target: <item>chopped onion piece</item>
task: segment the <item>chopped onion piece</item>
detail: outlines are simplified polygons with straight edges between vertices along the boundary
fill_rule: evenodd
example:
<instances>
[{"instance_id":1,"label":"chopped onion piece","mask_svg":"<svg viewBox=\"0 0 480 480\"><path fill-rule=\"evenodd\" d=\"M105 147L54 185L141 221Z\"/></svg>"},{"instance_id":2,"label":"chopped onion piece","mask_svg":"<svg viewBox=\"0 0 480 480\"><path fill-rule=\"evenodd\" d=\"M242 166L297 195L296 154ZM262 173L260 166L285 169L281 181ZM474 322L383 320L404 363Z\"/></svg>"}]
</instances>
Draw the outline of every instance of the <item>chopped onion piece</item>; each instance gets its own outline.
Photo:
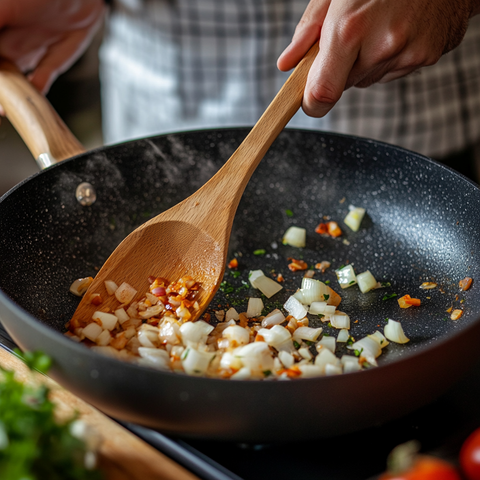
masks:
<instances>
[{"instance_id":1,"label":"chopped onion piece","mask_svg":"<svg viewBox=\"0 0 480 480\"><path fill-rule=\"evenodd\" d=\"M112 338L110 332L106 329L101 332L101 334L96 338L95 342L100 346L105 346L109 344Z\"/></svg>"},{"instance_id":2,"label":"chopped onion piece","mask_svg":"<svg viewBox=\"0 0 480 480\"><path fill-rule=\"evenodd\" d=\"M239 315L236 309L232 307L226 312L225 317L225 322L229 322L231 320L239 320Z\"/></svg>"},{"instance_id":3,"label":"chopped onion piece","mask_svg":"<svg viewBox=\"0 0 480 480\"><path fill-rule=\"evenodd\" d=\"M284 351L280 351L278 355L278 357L285 368L290 368L295 363L295 359L291 353Z\"/></svg>"},{"instance_id":4,"label":"chopped onion piece","mask_svg":"<svg viewBox=\"0 0 480 480\"><path fill-rule=\"evenodd\" d=\"M356 284L357 282L356 276L352 265L348 265L344 267L335 271L338 281L342 289L344 289Z\"/></svg>"},{"instance_id":5,"label":"chopped onion piece","mask_svg":"<svg viewBox=\"0 0 480 480\"><path fill-rule=\"evenodd\" d=\"M262 336L265 340L266 344L276 347L282 345L285 341L291 340L292 336L288 330L280 325L275 325L270 329L263 328L258 331L258 334Z\"/></svg>"},{"instance_id":6,"label":"chopped onion piece","mask_svg":"<svg viewBox=\"0 0 480 480\"><path fill-rule=\"evenodd\" d=\"M190 342L194 344L201 343L205 343L210 332L215 328L202 320L195 322L188 322L181 325L179 330L185 344Z\"/></svg>"},{"instance_id":7,"label":"chopped onion piece","mask_svg":"<svg viewBox=\"0 0 480 480\"><path fill-rule=\"evenodd\" d=\"M350 373L363 370L362 369L362 367L359 362L359 358L354 356L348 355L343 355L341 358L341 362L343 366L343 369L344 373Z\"/></svg>"},{"instance_id":8,"label":"chopped onion piece","mask_svg":"<svg viewBox=\"0 0 480 480\"><path fill-rule=\"evenodd\" d=\"M349 331L346 329L341 329L337 337L337 342L344 343L346 343L350 337Z\"/></svg>"},{"instance_id":9,"label":"chopped onion piece","mask_svg":"<svg viewBox=\"0 0 480 480\"><path fill-rule=\"evenodd\" d=\"M118 288L115 292L115 296L120 303L125 304L129 303L132 301L135 296L137 292L134 288L124 281Z\"/></svg>"},{"instance_id":10,"label":"chopped onion piece","mask_svg":"<svg viewBox=\"0 0 480 480\"><path fill-rule=\"evenodd\" d=\"M282 312L278 309L275 309L266 316L262 321L261 326L265 328L280 324L284 322L285 321L285 317Z\"/></svg>"},{"instance_id":11,"label":"chopped onion piece","mask_svg":"<svg viewBox=\"0 0 480 480\"><path fill-rule=\"evenodd\" d=\"M262 302L261 298L256 298L250 297L248 301L247 312L246 311L247 318L253 318L261 315L261 313L264 307L263 300Z\"/></svg>"},{"instance_id":12,"label":"chopped onion piece","mask_svg":"<svg viewBox=\"0 0 480 480\"><path fill-rule=\"evenodd\" d=\"M296 319L299 320L303 318L308 314L307 310L302 303L299 302L294 296L290 296L287 301L284 305L284 309L291 315Z\"/></svg>"},{"instance_id":13,"label":"chopped onion piece","mask_svg":"<svg viewBox=\"0 0 480 480\"><path fill-rule=\"evenodd\" d=\"M244 328L238 325L233 325L235 326L230 326L225 329L222 334L223 336L232 342L236 342L237 346L244 345L248 344L250 340L250 332Z\"/></svg>"},{"instance_id":14,"label":"chopped onion piece","mask_svg":"<svg viewBox=\"0 0 480 480\"><path fill-rule=\"evenodd\" d=\"M328 349L324 347L318 354L315 359L315 365L321 369L322 373L325 373L325 368L327 364L338 365L340 364L340 360Z\"/></svg>"},{"instance_id":15,"label":"chopped onion piece","mask_svg":"<svg viewBox=\"0 0 480 480\"><path fill-rule=\"evenodd\" d=\"M327 363L325 366L325 375L329 376L332 375L341 375L343 372L342 365L340 364L335 364Z\"/></svg>"},{"instance_id":16,"label":"chopped onion piece","mask_svg":"<svg viewBox=\"0 0 480 480\"><path fill-rule=\"evenodd\" d=\"M270 298L284 288L279 284L279 283L272 279L266 276L262 273L261 275L255 275L252 280L253 275L249 277L251 283L254 287L258 289L268 298ZM256 272L262 272L260 271L250 272L252 274Z\"/></svg>"},{"instance_id":17,"label":"chopped onion piece","mask_svg":"<svg viewBox=\"0 0 480 480\"><path fill-rule=\"evenodd\" d=\"M116 310L115 310L114 314L117 318L120 324L122 324L130 319L124 308L120 308Z\"/></svg>"},{"instance_id":18,"label":"chopped onion piece","mask_svg":"<svg viewBox=\"0 0 480 480\"><path fill-rule=\"evenodd\" d=\"M95 342L98 337L102 332L103 330L101 326L94 322L92 322L84 328L82 332L85 337L94 342Z\"/></svg>"},{"instance_id":19,"label":"chopped onion piece","mask_svg":"<svg viewBox=\"0 0 480 480\"><path fill-rule=\"evenodd\" d=\"M79 279L78 279L73 282L70 287L70 292L75 295L78 296L83 296L93 281L93 277L87 277Z\"/></svg>"},{"instance_id":20,"label":"chopped onion piece","mask_svg":"<svg viewBox=\"0 0 480 480\"><path fill-rule=\"evenodd\" d=\"M321 340L317 342L316 347L317 351L319 352L323 349L325 348L329 350L333 353L335 353L336 347L336 341L335 337L331 336L323 336Z\"/></svg>"},{"instance_id":21,"label":"chopped onion piece","mask_svg":"<svg viewBox=\"0 0 480 480\"><path fill-rule=\"evenodd\" d=\"M324 369L316 365L313 365L309 363L305 363L307 364L300 364L298 367L299 369L302 373L301 377L304 378L323 376L324 372Z\"/></svg>"},{"instance_id":22,"label":"chopped onion piece","mask_svg":"<svg viewBox=\"0 0 480 480\"><path fill-rule=\"evenodd\" d=\"M335 328L342 329L349 329L350 327L350 318L348 315L344 314L335 314L331 316L330 321L331 325Z\"/></svg>"},{"instance_id":23,"label":"chopped onion piece","mask_svg":"<svg viewBox=\"0 0 480 480\"><path fill-rule=\"evenodd\" d=\"M298 300L301 304L306 305L305 299L304 299L303 295L303 291L300 289L298 289L292 296Z\"/></svg>"},{"instance_id":24,"label":"chopped onion piece","mask_svg":"<svg viewBox=\"0 0 480 480\"><path fill-rule=\"evenodd\" d=\"M143 360L142 364L149 365L164 369L168 369L170 360L169 354L164 350L156 348L138 347L138 352L140 356Z\"/></svg>"},{"instance_id":25,"label":"chopped onion piece","mask_svg":"<svg viewBox=\"0 0 480 480\"><path fill-rule=\"evenodd\" d=\"M318 328L304 327L298 327L293 333L293 339L298 341L299 340L305 340L315 342L323 331L322 327Z\"/></svg>"},{"instance_id":26,"label":"chopped onion piece","mask_svg":"<svg viewBox=\"0 0 480 480\"><path fill-rule=\"evenodd\" d=\"M235 356L241 360L244 366L249 368L253 372L263 374L263 372L270 371L273 369L273 362L274 364L272 353L266 342L255 342L238 348L235 351Z\"/></svg>"},{"instance_id":27,"label":"chopped onion piece","mask_svg":"<svg viewBox=\"0 0 480 480\"><path fill-rule=\"evenodd\" d=\"M377 331L373 332L375 333L368 336L379 342L380 346L382 349L386 347L389 343L385 337L381 332L377 330Z\"/></svg>"},{"instance_id":28,"label":"chopped onion piece","mask_svg":"<svg viewBox=\"0 0 480 480\"><path fill-rule=\"evenodd\" d=\"M98 320L100 321L103 328L109 330L113 330L115 327L117 323L118 319L115 315L103 312L97 311L92 315L92 320Z\"/></svg>"},{"instance_id":29,"label":"chopped onion piece","mask_svg":"<svg viewBox=\"0 0 480 480\"><path fill-rule=\"evenodd\" d=\"M111 280L107 280L104 282L106 290L109 296L110 295L114 295L115 291L118 289L118 285L113 281Z\"/></svg>"},{"instance_id":30,"label":"chopped onion piece","mask_svg":"<svg viewBox=\"0 0 480 480\"><path fill-rule=\"evenodd\" d=\"M388 323L384 328L384 333L386 338L391 341L395 343L404 344L408 342L409 340L404 333L403 329L400 323L391 319L388 319Z\"/></svg>"},{"instance_id":31,"label":"chopped onion piece","mask_svg":"<svg viewBox=\"0 0 480 480\"><path fill-rule=\"evenodd\" d=\"M377 282L373 275L368 270L358 275L356 277L358 285L362 293L366 293L371 290L377 287Z\"/></svg>"},{"instance_id":32,"label":"chopped onion piece","mask_svg":"<svg viewBox=\"0 0 480 480\"><path fill-rule=\"evenodd\" d=\"M305 304L310 305L314 302L327 302L330 296L330 291L329 287L322 282L318 280L306 277L302 278L302 284L301 288Z\"/></svg>"},{"instance_id":33,"label":"chopped onion piece","mask_svg":"<svg viewBox=\"0 0 480 480\"><path fill-rule=\"evenodd\" d=\"M226 370L231 369L238 370L242 368L242 363L240 359L231 352L225 352L222 356L220 362L220 368Z\"/></svg>"},{"instance_id":34,"label":"chopped onion piece","mask_svg":"<svg viewBox=\"0 0 480 480\"><path fill-rule=\"evenodd\" d=\"M302 347L298 349L298 352L302 358L306 360L310 360L312 357L312 355L310 351L307 347Z\"/></svg>"},{"instance_id":35,"label":"chopped onion piece","mask_svg":"<svg viewBox=\"0 0 480 480\"><path fill-rule=\"evenodd\" d=\"M296 247L301 248L305 247L306 243L306 229L294 226L288 228L283 237L282 243L285 245L290 245Z\"/></svg>"},{"instance_id":36,"label":"chopped onion piece","mask_svg":"<svg viewBox=\"0 0 480 480\"><path fill-rule=\"evenodd\" d=\"M265 276L263 271L261 270L255 270L250 272L248 277L251 284L254 288L259 288L255 285L255 281L259 278L263 276Z\"/></svg>"},{"instance_id":37,"label":"chopped onion piece","mask_svg":"<svg viewBox=\"0 0 480 480\"><path fill-rule=\"evenodd\" d=\"M249 369L251 368L243 367L230 377L231 380L248 380L252 378L252 371Z\"/></svg>"},{"instance_id":38,"label":"chopped onion piece","mask_svg":"<svg viewBox=\"0 0 480 480\"><path fill-rule=\"evenodd\" d=\"M181 359L183 367L186 373L190 375L203 375L206 371L210 363L216 355L214 352L208 352L197 350L191 346L187 347L183 354ZM189 325L185 324L181 326ZM194 325L194 323L190 325Z\"/></svg>"},{"instance_id":39,"label":"chopped onion piece","mask_svg":"<svg viewBox=\"0 0 480 480\"><path fill-rule=\"evenodd\" d=\"M354 231L358 231L362 220L365 214L366 210L364 208L351 206L350 204L349 208L349 212L345 218L344 222L350 229Z\"/></svg>"},{"instance_id":40,"label":"chopped onion piece","mask_svg":"<svg viewBox=\"0 0 480 480\"><path fill-rule=\"evenodd\" d=\"M357 341L347 348L354 350L356 355L359 357L364 357L370 365L377 366L376 358L381 354L381 349L379 341L376 338L365 337Z\"/></svg>"}]
</instances>

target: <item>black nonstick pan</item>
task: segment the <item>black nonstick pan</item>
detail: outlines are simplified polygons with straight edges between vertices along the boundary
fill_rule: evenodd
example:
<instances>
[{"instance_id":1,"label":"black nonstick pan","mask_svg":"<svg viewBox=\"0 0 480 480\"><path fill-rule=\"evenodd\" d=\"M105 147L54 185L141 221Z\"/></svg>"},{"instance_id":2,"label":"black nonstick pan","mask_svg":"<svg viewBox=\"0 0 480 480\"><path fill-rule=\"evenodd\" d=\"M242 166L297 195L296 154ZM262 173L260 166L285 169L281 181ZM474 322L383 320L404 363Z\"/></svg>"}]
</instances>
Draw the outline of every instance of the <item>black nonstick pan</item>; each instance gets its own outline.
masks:
<instances>
[{"instance_id":1,"label":"black nonstick pan","mask_svg":"<svg viewBox=\"0 0 480 480\"><path fill-rule=\"evenodd\" d=\"M325 280L344 297L340 308L352 317L351 333L356 339L384 328L386 317L400 321L410 342L404 345L390 344L379 358L379 366L358 373L288 381L233 381L191 377L150 369L99 355L65 337L62 333L79 300L68 292L71 282L80 277L93 275L121 240L141 223L182 200L204 184L230 156L249 131L242 128L177 133L144 139L83 153L53 166L24 181L0 199L0 318L7 331L23 349L44 351L54 359L51 375L68 389L113 417L146 425L174 435L251 442L284 441L330 436L350 432L399 417L439 397L479 356L480 303L475 279L480 278L479 214L480 192L477 186L454 171L415 153L370 140L315 131L285 130L274 143L250 181L237 212L230 243L231 256L238 255L240 277L227 271L224 284L211 306L212 311L232 305L245 312L248 297L260 294L248 286L248 272L255 269L284 274L284 290L264 303L270 309L282 304L300 285L304 272L289 272L287 258L303 258L310 266L327 259L333 265L323 275L317 271L314 278ZM358 273L369 269L378 280L391 285L362 295L356 286L341 292L333 269L350 262ZM291 224L307 228L307 247L302 250L281 244L282 235ZM342 222L350 204L366 208L367 214L358 233L350 231ZM332 239L315 233L315 226L326 218L338 221L345 235ZM76 199L76 187L85 181L93 185L98 199L86 207ZM406 293L423 301L420 308L400 309L396 299ZM473 288L460 293L457 282L467 276L474 278ZM453 306L464 311L460 320L452 321L446 310ZM434 290L420 290L421 283L428 281L438 283ZM336 336L336 331L324 323L325 333Z\"/></svg>"}]
</instances>

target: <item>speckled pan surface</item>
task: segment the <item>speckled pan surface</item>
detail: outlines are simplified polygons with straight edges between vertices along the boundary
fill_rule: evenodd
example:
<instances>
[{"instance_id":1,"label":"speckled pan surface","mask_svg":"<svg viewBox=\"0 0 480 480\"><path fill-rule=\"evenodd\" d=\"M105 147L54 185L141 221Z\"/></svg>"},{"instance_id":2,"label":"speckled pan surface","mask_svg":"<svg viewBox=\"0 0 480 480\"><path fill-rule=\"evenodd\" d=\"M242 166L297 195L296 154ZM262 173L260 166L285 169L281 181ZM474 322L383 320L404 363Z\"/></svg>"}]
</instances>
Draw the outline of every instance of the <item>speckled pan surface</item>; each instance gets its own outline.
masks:
<instances>
[{"instance_id":1,"label":"speckled pan surface","mask_svg":"<svg viewBox=\"0 0 480 480\"><path fill-rule=\"evenodd\" d=\"M388 345L379 361L381 367L358 374L293 382L233 382L193 378L154 371L101 357L58 335L79 301L67 292L73 279L94 274L121 240L141 223L182 200L206 182L229 157L249 131L243 128L165 135L92 151L34 176L5 195L0 201L0 317L15 340L25 348L42 348L55 357L54 378L111 414L181 435L256 441L298 437L294 421L276 427L277 413L306 407L305 418L314 424L308 436L323 436L350 431L393 418L431 400L449 385L477 354L473 337L479 333L480 301L475 289L480 267L479 227L480 191L473 183L433 161L398 148L368 140L320 132L286 130L279 136L251 179L238 210L231 237L231 256L238 255L240 277L235 277L226 269L226 287L235 293L219 292L211 309L232 305L244 312L248 297L259 293L245 286L250 270L280 273L286 278L284 290L265 303L270 309L279 305L299 286L304 272L288 272L288 257L302 258L310 265L327 259L333 266L323 274L316 272L315 279L330 280L330 286L343 295L341 309L350 315L355 339L383 328L387 317L401 321L410 343L402 346ZM358 273L369 269L379 281L392 283L390 287L362 294L356 286L340 292L333 269L349 262ZM360 408L348 397L376 381L391 389L381 400L392 400L391 409L372 404L376 390L366 393ZM282 235L291 224L307 228L307 248L301 250L281 244ZM368 212L359 232L352 232L342 222L350 205L365 207ZM74 199L77 184L87 181L95 186L98 198L95 204L85 208ZM334 240L314 233L316 225L326 217L338 221L345 235ZM401 311L395 298L382 300L393 293L420 298L423 306ZM458 280L470 275L475 281L471 291L459 293ZM463 317L455 323L446 312L451 305L464 309ZM427 291L418 288L425 281L437 282L438 288ZM153 400L164 412L146 413ZM265 249L265 256L253 255L257 249ZM334 330L324 325L326 333L337 334ZM344 409L355 409L345 416Z\"/></svg>"}]
</instances>

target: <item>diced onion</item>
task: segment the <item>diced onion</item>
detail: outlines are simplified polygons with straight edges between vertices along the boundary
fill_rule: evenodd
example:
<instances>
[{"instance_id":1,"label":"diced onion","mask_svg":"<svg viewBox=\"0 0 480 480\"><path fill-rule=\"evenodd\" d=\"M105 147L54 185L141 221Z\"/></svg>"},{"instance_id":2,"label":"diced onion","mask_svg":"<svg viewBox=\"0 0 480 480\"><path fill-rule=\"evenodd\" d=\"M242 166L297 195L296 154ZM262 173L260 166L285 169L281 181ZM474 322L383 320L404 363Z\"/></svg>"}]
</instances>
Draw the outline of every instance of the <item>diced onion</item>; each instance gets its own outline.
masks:
<instances>
[{"instance_id":1,"label":"diced onion","mask_svg":"<svg viewBox=\"0 0 480 480\"><path fill-rule=\"evenodd\" d=\"M255 271L250 271L249 276L250 277L248 277L251 284L254 288L258 288L255 284L255 282L259 277L264 276L265 276L263 271L261 270L253 270Z\"/></svg>"},{"instance_id":2,"label":"diced onion","mask_svg":"<svg viewBox=\"0 0 480 480\"><path fill-rule=\"evenodd\" d=\"M92 322L84 328L82 332L85 337L94 342L95 342L98 337L102 332L103 330L101 326L94 322Z\"/></svg>"},{"instance_id":3,"label":"diced onion","mask_svg":"<svg viewBox=\"0 0 480 480\"><path fill-rule=\"evenodd\" d=\"M404 344L408 342L409 340L404 333L403 329L400 323L391 319L388 319L388 323L384 328L384 333L386 338L391 341L395 343Z\"/></svg>"},{"instance_id":4,"label":"diced onion","mask_svg":"<svg viewBox=\"0 0 480 480\"><path fill-rule=\"evenodd\" d=\"M266 342L255 342L238 348L235 351L235 356L241 360L244 366L250 368L252 371L260 374L266 371L271 371L273 367L273 357L269 347Z\"/></svg>"},{"instance_id":5,"label":"diced onion","mask_svg":"<svg viewBox=\"0 0 480 480\"><path fill-rule=\"evenodd\" d=\"M208 352L197 350L191 346L187 347L183 354L181 359L183 367L186 373L190 375L203 375L206 371L210 363L213 359L216 354L212 352ZM182 326L188 325L187 323Z\"/></svg>"},{"instance_id":6,"label":"diced onion","mask_svg":"<svg viewBox=\"0 0 480 480\"><path fill-rule=\"evenodd\" d=\"M312 357L312 355L310 351L307 347L302 347L298 349L298 352L302 358L306 360L310 360Z\"/></svg>"},{"instance_id":7,"label":"diced onion","mask_svg":"<svg viewBox=\"0 0 480 480\"><path fill-rule=\"evenodd\" d=\"M356 276L353 268L350 264L344 267L335 271L338 281L342 289L345 289L351 286L356 284L357 282Z\"/></svg>"},{"instance_id":8,"label":"diced onion","mask_svg":"<svg viewBox=\"0 0 480 480\"><path fill-rule=\"evenodd\" d=\"M231 341L237 342L237 345L245 345L249 343L250 339L250 333L244 328L238 325L236 325L227 327L221 335Z\"/></svg>"},{"instance_id":9,"label":"diced onion","mask_svg":"<svg viewBox=\"0 0 480 480\"><path fill-rule=\"evenodd\" d=\"M327 364L338 365L340 364L340 360L328 349L324 347L318 354L315 359L315 365L321 369L322 373L325 373L325 368Z\"/></svg>"},{"instance_id":10,"label":"diced onion","mask_svg":"<svg viewBox=\"0 0 480 480\"><path fill-rule=\"evenodd\" d=\"M348 315L343 314L335 314L331 316L330 321L331 325L335 328L342 329L349 329L350 327L350 319Z\"/></svg>"},{"instance_id":11,"label":"diced onion","mask_svg":"<svg viewBox=\"0 0 480 480\"><path fill-rule=\"evenodd\" d=\"M306 229L294 226L288 228L283 237L282 243L285 245L289 245L301 248L305 247L306 243Z\"/></svg>"},{"instance_id":12,"label":"diced onion","mask_svg":"<svg viewBox=\"0 0 480 480\"><path fill-rule=\"evenodd\" d=\"M317 342L316 347L316 348L319 353L322 349L326 348L332 352L333 353L335 353L336 347L336 341L335 337L331 336L323 336L321 340Z\"/></svg>"},{"instance_id":13,"label":"diced onion","mask_svg":"<svg viewBox=\"0 0 480 480\"><path fill-rule=\"evenodd\" d=\"M371 290L377 287L377 282L373 275L372 275L370 271L366 271L357 275L356 277L358 285L362 293L366 293Z\"/></svg>"},{"instance_id":14,"label":"diced onion","mask_svg":"<svg viewBox=\"0 0 480 480\"><path fill-rule=\"evenodd\" d=\"M113 281L111 280L107 280L104 282L106 290L109 296L110 295L114 295L115 291L118 289L118 285Z\"/></svg>"},{"instance_id":15,"label":"diced onion","mask_svg":"<svg viewBox=\"0 0 480 480\"><path fill-rule=\"evenodd\" d=\"M346 329L341 329L337 337L337 342L344 343L346 343L348 340L350 336L349 331Z\"/></svg>"},{"instance_id":16,"label":"diced onion","mask_svg":"<svg viewBox=\"0 0 480 480\"><path fill-rule=\"evenodd\" d=\"M254 287L258 289L268 298L270 298L284 288L279 284L279 283L272 279L266 276L262 273L261 275L255 275L252 281L252 276L249 277L251 283Z\"/></svg>"},{"instance_id":17,"label":"diced onion","mask_svg":"<svg viewBox=\"0 0 480 480\"><path fill-rule=\"evenodd\" d=\"M100 335L96 338L95 343L96 341L97 345L104 346L108 345L110 342L112 338L110 332L107 330L103 330Z\"/></svg>"},{"instance_id":18,"label":"diced onion","mask_svg":"<svg viewBox=\"0 0 480 480\"><path fill-rule=\"evenodd\" d=\"M232 307L226 312L225 317L225 321L227 322L231 320L239 320L239 315L237 311L234 307Z\"/></svg>"},{"instance_id":19,"label":"diced onion","mask_svg":"<svg viewBox=\"0 0 480 480\"><path fill-rule=\"evenodd\" d=\"M116 310L115 311L114 313L118 320L120 324L122 324L130 319L124 308L120 308Z\"/></svg>"},{"instance_id":20,"label":"diced onion","mask_svg":"<svg viewBox=\"0 0 480 480\"><path fill-rule=\"evenodd\" d=\"M113 330L115 327L117 323L118 319L115 315L103 312L97 311L92 315L92 320L99 320L101 323L103 328L109 330Z\"/></svg>"},{"instance_id":21,"label":"diced onion","mask_svg":"<svg viewBox=\"0 0 480 480\"><path fill-rule=\"evenodd\" d=\"M352 346L348 347L350 349L356 351L359 357L361 356L365 358L368 363L372 365L377 366L376 358L381 354L381 347L379 341L376 339L368 337L365 337L355 342Z\"/></svg>"},{"instance_id":22,"label":"diced onion","mask_svg":"<svg viewBox=\"0 0 480 480\"><path fill-rule=\"evenodd\" d=\"M138 291L134 289L134 288L124 281L118 288L115 292L115 296L119 302L123 304L130 303L133 299Z\"/></svg>"},{"instance_id":23,"label":"diced onion","mask_svg":"<svg viewBox=\"0 0 480 480\"><path fill-rule=\"evenodd\" d=\"M330 296L330 291L329 287L322 282L318 280L306 277L302 278L302 285L301 289L303 294L304 302L306 305L310 305L314 302L323 302L327 301Z\"/></svg>"},{"instance_id":24,"label":"diced onion","mask_svg":"<svg viewBox=\"0 0 480 480\"><path fill-rule=\"evenodd\" d=\"M184 342L190 342L194 344L201 343L205 343L209 333L215 328L202 320L200 320L196 322L188 322L181 325L179 330L181 335Z\"/></svg>"},{"instance_id":25,"label":"diced onion","mask_svg":"<svg viewBox=\"0 0 480 480\"><path fill-rule=\"evenodd\" d=\"M278 357L285 368L290 368L295 363L295 359L291 353L284 351L280 351L278 355Z\"/></svg>"},{"instance_id":26,"label":"diced onion","mask_svg":"<svg viewBox=\"0 0 480 480\"><path fill-rule=\"evenodd\" d=\"M362 367L359 362L359 358L354 356L348 355L343 355L341 358L341 362L343 366L343 369L344 373L350 373L362 370Z\"/></svg>"},{"instance_id":27,"label":"diced onion","mask_svg":"<svg viewBox=\"0 0 480 480\"><path fill-rule=\"evenodd\" d=\"M93 277L87 277L79 279L78 279L73 282L70 287L70 292L75 295L78 296L83 296L93 281Z\"/></svg>"},{"instance_id":28,"label":"diced onion","mask_svg":"<svg viewBox=\"0 0 480 480\"><path fill-rule=\"evenodd\" d=\"M349 207L350 211L344 219L344 223L353 231L358 231L362 220L365 214L366 210L360 207L355 207L351 205Z\"/></svg>"},{"instance_id":29,"label":"diced onion","mask_svg":"<svg viewBox=\"0 0 480 480\"><path fill-rule=\"evenodd\" d=\"M309 363L307 364L303 364L299 365L299 369L302 373L302 378L307 378L321 376L324 374L324 369L316 365L313 365Z\"/></svg>"},{"instance_id":30,"label":"diced onion","mask_svg":"<svg viewBox=\"0 0 480 480\"><path fill-rule=\"evenodd\" d=\"M258 331L258 334L262 336L267 344L276 347L291 339L292 337L290 333L286 328L280 325L276 325L269 329L263 328Z\"/></svg>"},{"instance_id":31,"label":"diced onion","mask_svg":"<svg viewBox=\"0 0 480 480\"><path fill-rule=\"evenodd\" d=\"M275 309L266 316L262 321L261 326L265 328L280 324L284 322L285 321L285 317L282 312L278 309Z\"/></svg>"},{"instance_id":32,"label":"diced onion","mask_svg":"<svg viewBox=\"0 0 480 480\"><path fill-rule=\"evenodd\" d=\"M304 305L297 300L294 296L290 296L287 301L284 305L284 309L291 315L296 319L299 320L303 318L308 314L307 310Z\"/></svg>"},{"instance_id":33,"label":"diced onion","mask_svg":"<svg viewBox=\"0 0 480 480\"><path fill-rule=\"evenodd\" d=\"M256 298L250 297L248 301L247 312L246 311L247 318L253 318L261 315L261 313L264 307L263 300L262 302L261 298Z\"/></svg>"},{"instance_id":34,"label":"diced onion","mask_svg":"<svg viewBox=\"0 0 480 480\"><path fill-rule=\"evenodd\" d=\"M293 335L293 339L298 341L299 340L305 340L315 342L323 331L322 327L318 328L304 327L299 327L294 331Z\"/></svg>"}]
</instances>

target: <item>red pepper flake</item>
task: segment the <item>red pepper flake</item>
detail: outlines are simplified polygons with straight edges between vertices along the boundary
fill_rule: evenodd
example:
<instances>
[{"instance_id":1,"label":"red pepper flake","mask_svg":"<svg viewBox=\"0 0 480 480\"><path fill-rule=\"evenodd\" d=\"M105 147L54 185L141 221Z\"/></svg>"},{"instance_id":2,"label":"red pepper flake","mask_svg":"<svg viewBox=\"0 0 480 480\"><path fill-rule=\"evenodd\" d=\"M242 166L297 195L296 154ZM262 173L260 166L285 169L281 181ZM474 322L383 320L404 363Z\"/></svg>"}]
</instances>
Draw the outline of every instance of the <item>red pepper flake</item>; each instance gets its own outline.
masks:
<instances>
[{"instance_id":1,"label":"red pepper flake","mask_svg":"<svg viewBox=\"0 0 480 480\"><path fill-rule=\"evenodd\" d=\"M294 272L297 271L301 270L305 270L309 267L308 266L306 262L302 260L297 260L292 258L288 258L289 262L290 260L291 262L288 266L289 269Z\"/></svg>"},{"instance_id":2,"label":"red pepper flake","mask_svg":"<svg viewBox=\"0 0 480 480\"><path fill-rule=\"evenodd\" d=\"M90 299L89 300L92 305L97 305L97 306L103 303L103 299L99 293L93 293L90 297Z\"/></svg>"},{"instance_id":3,"label":"red pepper flake","mask_svg":"<svg viewBox=\"0 0 480 480\"><path fill-rule=\"evenodd\" d=\"M326 223L321 223L316 227L315 232L319 234L327 234L328 232L328 227Z\"/></svg>"},{"instance_id":4,"label":"red pepper flake","mask_svg":"<svg viewBox=\"0 0 480 480\"><path fill-rule=\"evenodd\" d=\"M419 299L411 298L408 294L398 299L399 306L402 308L408 308L412 306L420 306L421 304L421 300Z\"/></svg>"},{"instance_id":5,"label":"red pepper flake","mask_svg":"<svg viewBox=\"0 0 480 480\"><path fill-rule=\"evenodd\" d=\"M468 290L471 286L473 281L473 279L469 277L465 277L464 279L459 282L459 284L460 290L464 291Z\"/></svg>"},{"instance_id":6,"label":"red pepper flake","mask_svg":"<svg viewBox=\"0 0 480 480\"><path fill-rule=\"evenodd\" d=\"M282 282L284 281L284 278L282 274L280 272L277 276L277 281L281 283Z\"/></svg>"},{"instance_id":7,"label":"red pepper flake","mask_svg":"<svg viewBox=\"0 0 480 480\"><path fill-rule=\"evenodd\" d=\"M233 268L237 268L238 266L238 260L235 258L233 258L228 264L228 268L233 269Z\"/></svg>"},{"instance_id":8,"label":"red pepper flake","mask_svg":"<svg viewBox=\"0 0 480 480\"><path fill-rule=\"evenodd\" d=\"M328 234L332 236L333 237L337 237L343 234L340 228L337 223L338 222L331 221L327 223L328 229Z\"/></svg>"}]
</instances>

